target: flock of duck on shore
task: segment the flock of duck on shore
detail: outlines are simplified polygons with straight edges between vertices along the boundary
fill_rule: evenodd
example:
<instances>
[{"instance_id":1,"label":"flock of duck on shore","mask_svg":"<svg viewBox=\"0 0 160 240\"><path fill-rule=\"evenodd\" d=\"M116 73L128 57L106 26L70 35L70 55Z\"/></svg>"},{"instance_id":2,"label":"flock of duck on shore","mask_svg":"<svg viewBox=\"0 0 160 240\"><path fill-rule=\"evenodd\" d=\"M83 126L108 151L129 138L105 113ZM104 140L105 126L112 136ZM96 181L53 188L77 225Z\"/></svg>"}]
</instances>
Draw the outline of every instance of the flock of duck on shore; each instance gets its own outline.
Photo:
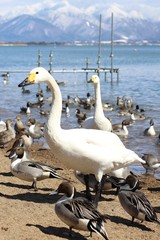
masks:
<instances>
[{"instance_id":1,"label":"flock of duck on shore","mask_svg":"<svg viewBox=\"0 0 160 240\"><path fill-rule=\"evenodd\" d=\"M132 218L132 223L135 218L141 221L146 221L160 223L160 221L155 210L143 192L139 190L139 181L138 176L128 170L128 166L138 161L148 171L157 171L160 167L160 160L152 154L147 153L139 156L133 151L125 147L123 140L129 133L128 129L130 125L136 125L138 121L142 121L146 119L145 110L134 104L131 98L122 97L117 97L116 109L108 103L103 103L101 96L100 79L97 75L93 75L90 80L94 87L94 98L88 92L86 98L77 97L73 98L69 96L64 100L62 97L59 85L64 84L56 82L51 74L41 66L32 70L24 81L18 85L22 88L22 94L30 94L30 90L26 89L25 86L45 82L47 83L46 91L50 91L51 95L50 99L45 99L43 90L39 91L36 96L37 100L35 103L27 102L25 107L20 108L20 114L16 116L15 120L7 119L6 122L0 120L0 146L5 147L8 143L13 142L12 147L6 151L6 156L11 159L10 169L12 174L16 177L26 181L32 182L32 188L37 191L37 181L49 178L56 178L62 180L56 191L50 194L56 194L63 193L63 197L55 204L55 212L60 219L69 227L71 235L73 229L89 231L91 236L93 231L105 239L110 239L104 225L106 221L102 213L99 212L97 208L102 191L107 189L116 188L119 201L123 208ZM66 167L73 169L76 177L86 188L86 197L75 197L75 189L67 179L61 176L58 172L61 168L46 165L40 162L33 161L30 155L30 149L33 143L44 137L50 149L58 160L64 163ZM79 127L71 129L61 129L61 114L70 114L70 108L74 108L77 121ZM111 120L105 116L105 111L118 111L120 116L127 117L119 123L113 124ZM148 128L143 130L143 134L150 137L157 136L157 145L159 142L159 137L154 128L154 120L150 118ZM34 115L34 108L39 108L39 113L47 117L46 123L39 122L34 117L30 117L31 111ZM45 110L44 105L45 101L50 101L50 110ZM93 109L95 115L87 117L87 115L90 109ZM28 119L27 123L23 123L23 114L27 115ZM95 191L94 198L91 193L91 189Z\"/></svg>"}]
</instances>

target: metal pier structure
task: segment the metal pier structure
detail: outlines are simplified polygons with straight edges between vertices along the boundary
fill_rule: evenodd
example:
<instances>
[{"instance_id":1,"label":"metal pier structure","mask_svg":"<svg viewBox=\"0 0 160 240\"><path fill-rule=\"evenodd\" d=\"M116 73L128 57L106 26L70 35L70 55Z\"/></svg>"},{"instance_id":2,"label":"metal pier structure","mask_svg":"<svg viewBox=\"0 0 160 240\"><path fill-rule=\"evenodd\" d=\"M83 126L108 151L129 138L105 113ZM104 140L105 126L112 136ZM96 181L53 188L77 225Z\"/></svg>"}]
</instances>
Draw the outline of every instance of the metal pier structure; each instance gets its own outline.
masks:
<instances>
[{"instance_id":1,"label":"metal pier structure","mask_svg":"<svg viewBox=\"0 0 160 240\"><path fill-rule=\"evenodd\" d=\"M112 12L111 19L111 50L110 54L111 64L110 68L106 67L102 67L100 64L101 50L101 14L100 17L99 23L100 21L99 28L99 37L98 52L97 67L90 67L89 64L89 60L90 59L86 58L86 65L84 68L78 69L57 69L53 69L53 52L51 49L49 56L49 70L48 70L51 74L58 73L84 73L86 76L86 80L87 82L89 73L94 73L98 75L99 75L102 73L104 73L104 79L106 80L110 79L112 83L113 81L113 74L116 74L116 79L118 83L119 79L119 68L114 68L113 65L113 21L113 14ZM31 70L24 69L20 70L15 70L3 69L5 70L0 70L1 75L0 75L3 79L4 81L8 81L11 73L27 73ZM41 62L42 54L40 50L38 52L38 60L37 65L40 66L41 66L42 60ZM110 74L110 78L108 78L107 74Z\"/></svg>"},{"instance_id":2,"label":"metal pier structure","mask_svg":"<svg viewBox=\"0 0 160 240\"><path fill-rule=\"evenodd\" d=\"M58 70L54 69L48 71L52 74L57 73L84 73L86 76L86 80L88 80L88 77L89 73L94 73L100 75L100 73L104 73L104 76L105 80L109 79L109 77L107 77L107 74L111 74L111 76L114 72L116 75L116 79L118 83L119 79L119 69L117 68L107 68L103 67L97 68L93 68L87 67L89 68L75 69L62 69ZM0 70L1 75L2 79L8 81L11 74L14 73L29 73L30 70L25 69L19 70L15 70L3 69L5 70ZM113 81L113 77L112 75L112 80L110 81Z\"/></svg>"},{"instance_id":3,"label":"metal pier structure","mask_svg":"<svg viewBox=\"0 0 160 240\"><path fill-rule=\"evenodd\" d=\"M113 79L112 74L115 73L117 82L119 81L119 68L113 68L100 67L99 63L97 67L90 67L88 57L86 60L86 66L83 68L79 69L73 68L75 69L65 69L67 68L59 69L54 69L53 66L53 53L51 49L49 56L50 59L49 64L49 71L51 74L58 73L84 73L86 76L86 80L87 82L89 73L94 73L99 75L102 73L104 73L104 79L106 80L110 78L106 75L109 74L111 75L111 81L113 81ZM5 69L1 70L0 68L0 76L2 77L4 81L8 81L11 74L14 73L27 73L31 70L24 69L18 70ZM41 59L42 55L40 51L38 53L38 62L37 66L41 66Z\"/></svg>"}]
</instances>

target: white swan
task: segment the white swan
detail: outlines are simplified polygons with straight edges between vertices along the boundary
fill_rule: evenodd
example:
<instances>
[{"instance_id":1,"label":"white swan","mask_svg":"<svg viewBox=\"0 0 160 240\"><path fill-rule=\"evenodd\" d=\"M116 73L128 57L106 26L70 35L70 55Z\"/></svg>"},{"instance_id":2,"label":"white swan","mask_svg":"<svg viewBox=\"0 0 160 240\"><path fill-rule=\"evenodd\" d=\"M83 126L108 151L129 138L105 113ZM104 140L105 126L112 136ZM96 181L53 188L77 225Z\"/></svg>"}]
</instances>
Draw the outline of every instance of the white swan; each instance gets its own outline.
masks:
<instances>
[{"instance_id":1,"label":"white swan","mask_svg":"<svg viewBox=\"0 0 160 240\"><path fill-rule=\"evenodd\" d=\"M53 95L52 99L52 103L50 113L45 129L45 137L48 144L56 157L65 164L68 168L78 170L85 174L91 173L95 174L98 184L96 196L95 200L97 204L98 202L101 186L101 180L104 174L112 171L126 166L138 161L140 162L144 162L136 153L126 148L118 136L114 133L105 131L89 129L84 129L80 128L76 129L62 129L61 126L62 102L62 98L61 93L59 87L56 82L52 76L48 71L41 67L37 67L32 70L27 77L23 82L19 84L19 88L20 87L30 84L37 84L42 82L46 82L49 86Z\"/></svg>"},{"instance_id":2,"label":"white swan","mask_svg":"<svg viewBox=\"0 0 160 240\"><path fill-rule=\"evenodd\" d=\"M109 119L105 117L103 110L102 102L101 97L100 83L100 79L97 75L93 75L90 81L89 82L93 83L94 87L95 95L95 109L94 116L90 117L85 120L83 124L83 128L89 128L103 130L108 131L112 131L112 125Z\"/></svg>"}]
</instances>

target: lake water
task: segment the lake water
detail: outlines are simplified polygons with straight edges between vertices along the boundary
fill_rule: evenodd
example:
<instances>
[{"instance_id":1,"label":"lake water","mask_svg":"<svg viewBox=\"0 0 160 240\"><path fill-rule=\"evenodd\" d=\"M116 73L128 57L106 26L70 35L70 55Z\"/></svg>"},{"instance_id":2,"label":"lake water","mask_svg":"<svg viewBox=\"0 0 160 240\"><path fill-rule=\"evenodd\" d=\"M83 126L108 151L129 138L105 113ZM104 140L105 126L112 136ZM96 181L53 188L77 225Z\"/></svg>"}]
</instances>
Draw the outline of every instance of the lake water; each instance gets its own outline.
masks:
<instances>
[{"instance_id":1,"label":"lake water","mask_svg":"<svg viewBox=\"0 0 160 240\"><path fill-rule=\"evenodd\" d=\"M116 74L113 74L114 78L111 84L110 75L108 73L106 81L103 73L100 74L101 80L101 92L103 101L116 105L117 96L127 96L133 99L134 105L139 104L141 108L145 108L145 113L147 117L145 121L137 121L133 126L129 127L129 136L123 140L124 144L131 149L137 152L140 156L144 153L152 153L159 157L160 147L156 144L160 130L160 109L159 105L160 101L160 46L114 46L113 51L114 55L113 60L113 68L119 68L119 82L116 81ZM0 118L5 121L8 118L12 118L15 122L15 117L20 111L20 107L25 106L27 101L36 102L36 94L38 91L38 86L30 86L26 88L32 92L27 95L22 94L21 89L17 86L26 76L28 72L38 64L38 51L40 50L42 54L41 59L41 65L49 70L49 56L51 49L53 52L53 70L62 69L75 69L75 73L53 73L54 77L58 82L63 81L66 85L60 86L62 93L63 99L67 99L67 95L73 96L86 97L86 93L89 92L94 96L93 86L86 83L86 77L84 73L76 73L76 69L80 69L86 66L86 59L89 58L89 67L97 67L97 60L98 46L6 46L4 47L0 46L0 70L21 71L27 71L19 73L10 73L9 81L5 84L2 77L0 79L0 94L1 98L0 113ZM67 128L73 128L78 126L75 116L75 108L70 109L70 117L62 116L62 127ZM110 46L101 46L101 51L100 66L105 67L110 67ZM148 127L151 118L153 118L157 135L154 137L149 137L143 136L144 129ZM121 122L123 118L119 116L117 111L105 112L106 116L111 118L113 123ZM32 113L30 117L34 117L40 121L46 122L48 118L40 116L39 109L32 109ZM143 166L135 165L131 168L140 173L144 173ZM39 86L43 89L45 98L49 97L50 93L46 92L46 84ZM47 101L45 104L46 109L49 109L49 104ZM24 115L22 119L26 122L28 117ZM93 111L87 111L88 116L93 114ZM89 77L93 74L90 72Z\"/></svg>"}]
</instances>

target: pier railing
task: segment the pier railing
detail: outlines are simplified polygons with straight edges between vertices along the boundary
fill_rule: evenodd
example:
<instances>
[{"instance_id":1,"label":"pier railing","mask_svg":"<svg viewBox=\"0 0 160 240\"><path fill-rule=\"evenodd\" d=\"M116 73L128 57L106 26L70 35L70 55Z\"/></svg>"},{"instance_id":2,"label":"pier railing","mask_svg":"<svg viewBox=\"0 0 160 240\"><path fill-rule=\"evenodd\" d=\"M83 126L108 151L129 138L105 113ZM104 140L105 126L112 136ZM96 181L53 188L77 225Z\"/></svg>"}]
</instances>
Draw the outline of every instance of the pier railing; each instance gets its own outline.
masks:
<instances>
[{"instance_id":1,"label":"pier railing","mask_svg":"<svg viewBox=\"0 0 160 240\"><path fill-rule=\"evenodd\" d=\"M84 73L86 76L86 80L88 80L88 77L89 73L95 73L98 75L100 75L100 73L104 73L105 79L105 80L108 79L107 74L110 74L111 83L113 80L113 74L116 74L116 79L118 83L119 80L119 68L113 68L113 66L112 64L110 68L100 66L100 59L99 59L97 67L90 67L89 64L89 60L90 59L86 58L86 66L83 68L79 69L73 68L75 69L65 69L67 68L59 69L54 69L53 66L53 53L51 49L49 56L49 70L48 70L51 74L58 73ZM11 73L27 73L31 70L23 69L19 70L5 69L1 70L0 68L1 78L2 76L3 80L8 81ZM42 66L41 65L41 58L42 56L41 51L38 51L38 67Z\"/></svg>"},{"instance_id":2,"label":"pier railing","mask_svg":"<svg viewBox=\"0 0 160 240\"><path fill-rule=\"evenodd\" d=\"M56 70L56 69L49 70L49 71L51 74L58 73L84 73L86 76L86 80L88 80L88 77L89 73L94 73L98 75L100 75L100 73L104 73L105 80L107 80L108 79L107 74L111 74L115 73L116 75L116 80L118 83L119 79L119 68L108 68L103 67L99 68L91 68L73 69L69 69L63 68L65 69L60 69ZM15 70L3 69L5 70L0 70L1 76L3 79L4 80L8 81L11 74L12 73L27 73L31 70L23 69L19 70Z\"/></svg>"}]
</instances>

